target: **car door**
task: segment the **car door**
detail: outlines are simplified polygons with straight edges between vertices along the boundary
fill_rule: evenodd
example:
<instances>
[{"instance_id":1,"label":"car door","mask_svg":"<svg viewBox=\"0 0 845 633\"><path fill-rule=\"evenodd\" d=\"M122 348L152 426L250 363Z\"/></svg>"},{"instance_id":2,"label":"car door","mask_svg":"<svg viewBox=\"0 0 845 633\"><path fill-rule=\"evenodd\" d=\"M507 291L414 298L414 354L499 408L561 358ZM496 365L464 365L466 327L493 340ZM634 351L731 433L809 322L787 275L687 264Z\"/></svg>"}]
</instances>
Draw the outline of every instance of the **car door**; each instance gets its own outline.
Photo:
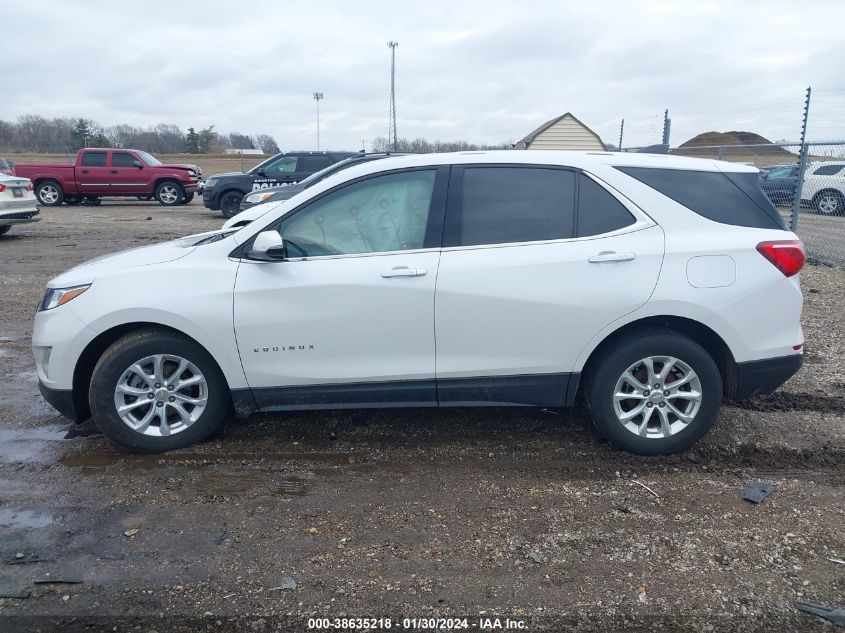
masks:
<instances>
[{"instance_id":1,"label":"car door","mask_svg":"<svg viewBox=\"0 0 845 633\"><path fill-rule=\"evenodd\" d=\"M427 168L385 172L343 184L298 208L265 229L278 231L286 242L287 254L285 261L252 261L245 254L238 271L234 295L234 324L243 367L259 408L266 409L378 405L399 402L423 406L436 404L434 337L434 287L438 268L448 168Z\"/></svg>"},{"instance_id":2,"label":"car door","mask_svg":"<svg viewBox=\"0 0 845 633\"><path fill-rule=\"evenodd\" d=\"M81 160L75 171L80 194L96 196L107 195L111 192L111 186L112 178L108 164L108 151L90 150L83 152Z\"/></svg>"},{"instance_id":3,"label":"car door","mask_svg":"<svg viewBox=\"0 0 845 633\"><path fill-rule=\"evenodd\" d=\"M130 152L114 151L111 154L111 168L109 172L112 193L132 195L147 193L149 189L146 179L145 169L139 160Z\"/></svg>"},{"instance_id":4,"label":"car door","mask_svg":"<svg viewBox=\"0 0 845 633\"><path fill-rule=\"evenodd\" d=\"M590 339L604 327L642 305L650 295L657 280L663 253L663 232L650 219L625 204L592 177L571 170L537 166L480 166L453 167L436 292L435 328L437 353L436 368L439 404L497 403L560 406L568 402L568 391L577 357Z\"/></svg>"}]
</instances>

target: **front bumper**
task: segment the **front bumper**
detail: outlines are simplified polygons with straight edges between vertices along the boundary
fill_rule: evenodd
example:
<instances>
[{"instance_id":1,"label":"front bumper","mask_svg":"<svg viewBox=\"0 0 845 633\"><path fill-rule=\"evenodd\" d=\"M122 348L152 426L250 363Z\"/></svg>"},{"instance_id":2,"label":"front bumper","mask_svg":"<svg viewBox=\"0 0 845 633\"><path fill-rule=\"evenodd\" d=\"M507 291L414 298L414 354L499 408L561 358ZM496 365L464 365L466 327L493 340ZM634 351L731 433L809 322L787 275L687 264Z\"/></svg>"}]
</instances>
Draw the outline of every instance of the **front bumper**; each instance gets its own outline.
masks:
<instances>
[{"instance_id":1,"label":"front bumper","mask_svg":"<svg viewBox=\"0 0 845 633\"><path fill-rule=\"evenodd\" d=\"M219 210L219 202L214 194L214 188L210 189L204 186L202 193L203 199L203 205L207 208L211 210Z\"/></svg>"},{"instance_id":2,"label":"front bumper","mask_svg":"<svg viewBox=\"0 0 845 633\"><path fill-rule=\"evenodd\" d=\"M736 363L736 387L732 398L738 400L761 394L771 393L783 384L799 370L803 363L803 354L799 353L790 355L755 361Z\"/></svg>"},{"instance_id":3,"label":"front bumper","mask_svg":"<svg viewBox=\"0 0 845 633\"><path fill-rule=\"evenodd\" d=\"M75 405L72 390L68 390L54 389L46 386L43 382L39 381L39 390L44 400L65 417L77 422L83 421L82 418Z\"/></svg>"}]
</instances>

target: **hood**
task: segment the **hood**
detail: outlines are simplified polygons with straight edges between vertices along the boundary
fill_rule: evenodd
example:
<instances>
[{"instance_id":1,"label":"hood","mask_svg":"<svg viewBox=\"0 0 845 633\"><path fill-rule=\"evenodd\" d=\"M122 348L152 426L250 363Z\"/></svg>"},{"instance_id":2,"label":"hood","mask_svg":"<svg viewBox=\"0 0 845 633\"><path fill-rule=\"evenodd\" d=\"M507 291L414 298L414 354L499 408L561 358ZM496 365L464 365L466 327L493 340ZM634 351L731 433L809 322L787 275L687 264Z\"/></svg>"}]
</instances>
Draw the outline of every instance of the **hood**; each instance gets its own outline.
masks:
<instances>
[{"instance_id":1,"label":"hood","mask_svg":"<svg viewBox=\"0 0 845 633\"><path fill-rule=\"evenodd\" d=\"M223 173L216 173L208 176L207 178L210 179L214 178L215 179L229 177L233 177L244 176L249 172L225 172Z\"/></svg>"},{"instance_id":2,"label":"hood","mask_svg":"<svg viewBox=\"0 0 845 633\"><path fill-rule=\"evenodd\" d=\"M188 170L193 170L199 172L201 171L197 165L185 164L172 164L168 163L166 164L162 164L156 167L163 168L179 169Z\"/></svg>"},{"instance_id":3,"label":"hood","mask_svg":"<svg viewBox=\"0 0 845 633\"><path fill-rule=\"evenodd\" d=\"M48 282L48 287L64 287L92 282L95 278L106 273L112 273L123 270L168 262L179 259L191 253L200 242L204 242L222 233L222 231L214 231L151 245L122 251L95 258L82 263L66 271Z\"/></svg>"}]
</instances>

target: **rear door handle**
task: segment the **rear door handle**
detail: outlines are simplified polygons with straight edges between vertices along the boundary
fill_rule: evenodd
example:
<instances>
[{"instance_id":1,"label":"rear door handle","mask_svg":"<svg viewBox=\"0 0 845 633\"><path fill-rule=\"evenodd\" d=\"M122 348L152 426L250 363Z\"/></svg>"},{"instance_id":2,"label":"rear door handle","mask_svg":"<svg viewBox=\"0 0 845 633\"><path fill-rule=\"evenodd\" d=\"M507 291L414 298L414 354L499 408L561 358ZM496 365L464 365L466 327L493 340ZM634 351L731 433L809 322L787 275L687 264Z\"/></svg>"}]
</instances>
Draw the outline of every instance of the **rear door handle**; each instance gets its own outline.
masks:
<instances>
[{"instance_id":1,"label":"rear door handle","mask_svg":"<svg viewBox=\"0 0 845 633\"><path fill-rule=\"evenodd\" d=\"M427 270L424 268L411 268L407 266L398 266L387 271L383 271L380 275L384 278L401 277L412 277L423 276L427 274Z\"/></svg>"},{"instance_id":2,"label":"rear door handle","mask_svg":"<svg viewBox=\"0 0 845 633\"><path fill-rule=\"evenodd\" d=\"M635 253L629 252L618 253L614 251L603 251L595 255L589 257L588 260L590 263L613 262L621 262L634 260L636 256Z\"/></svg>"}]
</instances>

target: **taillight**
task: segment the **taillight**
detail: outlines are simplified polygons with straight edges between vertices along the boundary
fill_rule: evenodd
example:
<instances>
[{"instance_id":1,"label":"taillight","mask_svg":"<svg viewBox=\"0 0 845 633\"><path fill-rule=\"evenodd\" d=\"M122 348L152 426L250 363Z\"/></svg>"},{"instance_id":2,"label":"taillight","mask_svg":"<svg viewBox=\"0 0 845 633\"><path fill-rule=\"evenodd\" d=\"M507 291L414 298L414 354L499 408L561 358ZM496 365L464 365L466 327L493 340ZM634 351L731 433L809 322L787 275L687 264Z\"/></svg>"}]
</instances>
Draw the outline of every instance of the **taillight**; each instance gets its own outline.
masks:
<instances>
[{"instance_id":1,"label":"taillight","mask_svg":"<svg viewBox=\"0 0 845 633\"><path fill-rule=\"evenodd\" d=\"M27 188L30 192L31 191L34 189L32 182L29 182L28 186L27 184Z\"/></svg>"},{"instance_id":2,"label":"taillight","mask_svg":"<svg viewBox=\"0 0 845 633\"><path fill-rule=\"evenodd\" d=\"M806 260L806 257L803 245L799 240L785 240L781 241L768 241L759 243L756 248L763 256L782 272L785 276L789 277L798 273L802 268Z\"/></svg>"},{"instance_id":3,"label":"taillight","mask_svg":"<svg viewBox=\"0 0 845 633\"><path fill-rule=\"evenodd\" d=\"M2 184L0 184L0 192L3 192L6 188L6 186Z\"/></svg>"}]
</instances>

